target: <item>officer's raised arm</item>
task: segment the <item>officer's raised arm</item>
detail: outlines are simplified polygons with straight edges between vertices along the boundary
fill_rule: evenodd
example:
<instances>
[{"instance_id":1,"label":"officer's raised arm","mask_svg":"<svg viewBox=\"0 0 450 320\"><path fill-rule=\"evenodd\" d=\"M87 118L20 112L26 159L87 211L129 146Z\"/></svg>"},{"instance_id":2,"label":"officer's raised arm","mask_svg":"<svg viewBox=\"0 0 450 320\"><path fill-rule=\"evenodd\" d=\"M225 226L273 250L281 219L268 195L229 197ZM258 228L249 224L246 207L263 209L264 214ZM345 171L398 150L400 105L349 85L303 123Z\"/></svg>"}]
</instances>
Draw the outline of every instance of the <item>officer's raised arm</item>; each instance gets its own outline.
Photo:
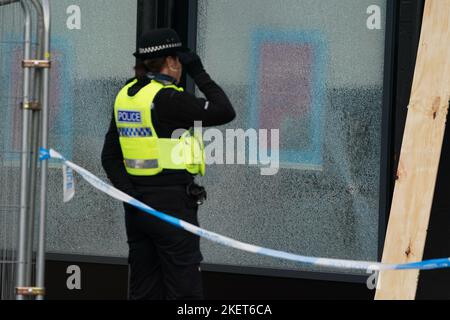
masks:
<instances>
[{"instance_id":1,"label":"officer's raised arm","mask_svg":"<svg viewBox=\"0 0 450 320\"><path fill-rule=\"evenodd\" d=\"M165 108L158 108L158 114L163 118L169 118L173 121L176 120L179 127L191 127L195 121L202 121L202 125L205 127L221 125L228 123L234 120L236 116L235 110L226 94L223 90L210 76L205 70L200 58L196 53L191 51L187 52L180 52L177 54L179 59L187 73L193 79L195 83L206 98L197 98L192 94L184 92L177 92L173 91L170 95L161 95L161 103Z\"/></svg>"}]
</instances>

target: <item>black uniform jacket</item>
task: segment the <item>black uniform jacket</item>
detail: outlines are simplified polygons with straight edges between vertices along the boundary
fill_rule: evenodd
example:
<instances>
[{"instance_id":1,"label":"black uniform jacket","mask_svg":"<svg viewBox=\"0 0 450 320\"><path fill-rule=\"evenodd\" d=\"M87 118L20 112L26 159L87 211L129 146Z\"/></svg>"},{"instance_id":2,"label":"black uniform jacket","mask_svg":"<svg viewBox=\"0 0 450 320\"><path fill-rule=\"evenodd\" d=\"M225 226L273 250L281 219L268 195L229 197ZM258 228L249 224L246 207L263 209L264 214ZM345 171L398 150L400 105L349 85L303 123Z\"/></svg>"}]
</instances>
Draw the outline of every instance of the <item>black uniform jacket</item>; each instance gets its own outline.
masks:
<instances>
[{"instance_id":1,"label":"black uniform jacket","mask_svg":"<svg viewBox=\"0 0 450 320\"><path fill-rule=\"evenodd\" d=\"M178 129L188 129L193 127L195 121L202 121L203 127L222 125L230 122L237 116L226 94L211 78L205 71L194 78L195 83L206 98L198 98L188 92L180 92L169 88L161 90L155 97L152 112L152 123L159 138L170 138L173 132ZM138 196L144 192L146 188L152 188L159 186L186 185L192 182L194 177L186 171L176 170L166 170L155 176L144 177L132 176L127 173L124 166L122 153L119 141L119 137L115 121L113 116L105 139L101 157L102 165L108 177L115 187L132 196ZM128 95L132 96L145 86L150 83L151 79L140 80L140 81L129 89ZM174 81L170 77L162 76L163 81Z\"/></svg>"}]
</instances>

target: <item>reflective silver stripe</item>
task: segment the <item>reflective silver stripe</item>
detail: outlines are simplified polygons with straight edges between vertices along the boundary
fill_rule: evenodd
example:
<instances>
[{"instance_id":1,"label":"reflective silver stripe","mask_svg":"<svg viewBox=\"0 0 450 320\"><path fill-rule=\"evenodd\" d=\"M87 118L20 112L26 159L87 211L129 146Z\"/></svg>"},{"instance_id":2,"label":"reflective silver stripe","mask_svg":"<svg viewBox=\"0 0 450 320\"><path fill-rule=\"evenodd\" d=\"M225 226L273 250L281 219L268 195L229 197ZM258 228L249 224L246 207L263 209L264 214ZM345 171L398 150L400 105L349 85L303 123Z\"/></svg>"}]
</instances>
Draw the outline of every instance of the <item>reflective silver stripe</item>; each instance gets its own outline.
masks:
<instances>
[{"instance_id":1,"label":"reflective silver stripe","mask_svg":"<svg viewBox=\"0 0 450 320\"><path fill-rule=\"evenodd\" d=\"M125 164L127 168L136 169L156 169L159 167L157 159L147 160L141 160L125 159Z\"/></svg>"}]
</instances>

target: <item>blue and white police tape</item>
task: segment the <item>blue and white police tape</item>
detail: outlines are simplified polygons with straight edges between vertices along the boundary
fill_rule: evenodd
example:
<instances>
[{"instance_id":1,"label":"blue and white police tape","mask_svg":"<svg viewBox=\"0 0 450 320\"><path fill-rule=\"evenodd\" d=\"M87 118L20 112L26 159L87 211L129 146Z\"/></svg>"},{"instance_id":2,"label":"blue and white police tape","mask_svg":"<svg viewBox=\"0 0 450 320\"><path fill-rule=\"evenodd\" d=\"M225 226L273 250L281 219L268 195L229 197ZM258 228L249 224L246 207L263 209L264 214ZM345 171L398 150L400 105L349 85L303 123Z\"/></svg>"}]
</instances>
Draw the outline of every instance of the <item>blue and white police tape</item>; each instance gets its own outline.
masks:
<instances>
[{"instance_id":1,"label":"blue and white police tape","mask_svg":"<svg viewBox=\"0 0 450 320\"><path fill-rule=\"evenodd\" d=\"M61 160L63 164L79 174L89 183L99 190L116 199L129 204L174 226L185 230L198 236L220 244L247 252L293 261L310 265L340 269L347 269L373 271L392 270L411 270L415 269L422 270L441 269L450 267L450 258L446 258L403 264L386 264L375 262L335 259L310 257L262 247L242 242L201 228L169 215L158 211L135 199L106 183L85 169L69 161L53 149L48 150L40 148L40 160L53 159Z\"/></svg>"}]
</instances>

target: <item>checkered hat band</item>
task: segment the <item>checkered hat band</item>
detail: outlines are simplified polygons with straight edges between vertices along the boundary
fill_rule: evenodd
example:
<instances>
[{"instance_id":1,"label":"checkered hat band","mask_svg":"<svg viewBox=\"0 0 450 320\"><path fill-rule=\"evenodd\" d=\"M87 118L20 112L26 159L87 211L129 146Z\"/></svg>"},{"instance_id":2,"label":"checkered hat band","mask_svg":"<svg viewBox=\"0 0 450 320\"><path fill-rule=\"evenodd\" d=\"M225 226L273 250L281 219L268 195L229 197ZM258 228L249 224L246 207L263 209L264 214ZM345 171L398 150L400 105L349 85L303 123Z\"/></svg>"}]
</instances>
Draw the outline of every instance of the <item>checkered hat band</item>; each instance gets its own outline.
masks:
<instances>
[{"instance_id":1,"label":"checkered hat band","mask_svg":"<svg viewBox=\"0 0 450 320\"><path fill-rule=\"evenodd\" d=\"M152 53L164 50L173 48L182 47L182 43L180 41L179 43L175 43L163 45L154 46L145 48L139 48L139 54L145 54Z\"/></svg>"}]
</instances>

